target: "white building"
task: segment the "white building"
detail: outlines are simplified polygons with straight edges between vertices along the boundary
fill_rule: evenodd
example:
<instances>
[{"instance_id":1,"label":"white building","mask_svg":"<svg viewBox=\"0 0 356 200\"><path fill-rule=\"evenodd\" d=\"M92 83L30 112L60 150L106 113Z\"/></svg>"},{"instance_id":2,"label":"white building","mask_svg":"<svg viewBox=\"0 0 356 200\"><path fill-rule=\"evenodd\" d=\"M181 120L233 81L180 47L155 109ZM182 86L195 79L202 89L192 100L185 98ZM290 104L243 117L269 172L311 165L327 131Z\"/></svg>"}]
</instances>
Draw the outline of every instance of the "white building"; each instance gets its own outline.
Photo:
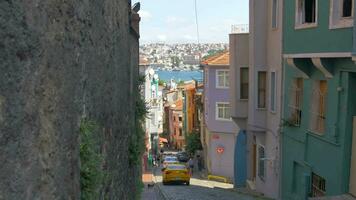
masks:
<instances>
[{"instance_id":1,"label":"white building","mask_svg":"<svg viewBox=\"0 0 356 200\"><path fill-rule=\"evenodd\" d=\"M146 63L142 62L140 65L140 75L144 76L144 81L142 90L142 94L145 98L145 102L147 103L148 111L147 118L145 123L146 135L147 142L146 147L149 152L156 154L158 149L159 141L159 136L163 131L163 118L162 120L163 112L163 107L162 88L158 84L158 80L159 80L158 76L152 68Z\"/></svg>"}]
</instances>

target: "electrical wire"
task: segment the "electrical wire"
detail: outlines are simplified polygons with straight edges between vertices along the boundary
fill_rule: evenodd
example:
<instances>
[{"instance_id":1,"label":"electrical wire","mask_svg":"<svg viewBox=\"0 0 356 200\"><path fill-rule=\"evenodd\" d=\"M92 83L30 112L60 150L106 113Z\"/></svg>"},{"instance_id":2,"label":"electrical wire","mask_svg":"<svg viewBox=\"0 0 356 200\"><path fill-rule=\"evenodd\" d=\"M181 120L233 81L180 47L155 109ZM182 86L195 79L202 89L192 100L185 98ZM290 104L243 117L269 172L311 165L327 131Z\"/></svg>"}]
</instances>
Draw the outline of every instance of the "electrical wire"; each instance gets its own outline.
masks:
<instances>
[{"instance_id":1,"label":"electrical wire","mask_svg":"<svg viewBox=\"0 0 356 200\"><path fill-rule=\"evenodd\" d=\"M199 29L198 17L197 4L197 0L193 0L195 1L195 11L196 25L197 36L198 46L200 44L200 40Z\"/></svg>"}]
</instances>

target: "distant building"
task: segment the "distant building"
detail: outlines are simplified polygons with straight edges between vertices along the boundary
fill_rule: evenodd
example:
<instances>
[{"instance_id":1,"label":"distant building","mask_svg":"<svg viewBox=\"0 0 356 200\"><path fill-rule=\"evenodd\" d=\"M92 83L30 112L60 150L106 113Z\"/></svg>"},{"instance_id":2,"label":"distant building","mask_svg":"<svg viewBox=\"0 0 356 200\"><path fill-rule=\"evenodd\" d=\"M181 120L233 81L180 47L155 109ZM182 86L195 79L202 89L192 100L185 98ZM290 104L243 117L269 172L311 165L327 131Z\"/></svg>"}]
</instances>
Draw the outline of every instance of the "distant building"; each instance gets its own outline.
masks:
<instances>
[{"instance_id":1,"label":"distant building","mask_svg":"<svg viewBox=\"0 0 356 200\"><path fill-rule=\"evenodd\" d=\"M199 65L200 61L200 59L199 55L187 55L183 56L183 64L190 65Z\"/></svg>"},{"instance_id":2,"label":"distant building","mask_svg":"<svg viewBox=\"0 0 356 200\"><path fill-rule=\"evenodd\" d=\"M235 144L238 128L231 118L231 110L229 92L230 83L229 80L229 52L224 52L217 55L215 55L203 61L202 64L204 70L204 125L205 129L202 136L203 138L204 156L208 172L213 174L227 177L234 182L234 160Z\"/></svg>"},{"instance_id":3,"label":"distant building","mask_svg":"<svg viewBox=\"0 0 356 200\"><path fill-rule=\"evenodd\" d=\"M183 134L183 111L182 113L183 104L182 99L180 99L170 106L169 113L170 133L170 141L173 147L174 148L179 150L183 149L185 142L185 138Z\"/></svg>"},{"instance_id":4,"label":"distant building","mask_svg":"<svg viewBox=\"0 0 356 200\"><path fill-rule=\"evenodd\" d=\"M158 82L158 75L154 71L148 64L147 60L141 57L140 62L140 68L139 66L140 75L144 77L144 82L142 88L141 94L144 95L145 100L148 104L149 112L145 122L146 138L146 150L151 154L156 155L159 147L159 136L163 131L163 108L162 87L159 87Z\"/></svg>"}]
</instances>

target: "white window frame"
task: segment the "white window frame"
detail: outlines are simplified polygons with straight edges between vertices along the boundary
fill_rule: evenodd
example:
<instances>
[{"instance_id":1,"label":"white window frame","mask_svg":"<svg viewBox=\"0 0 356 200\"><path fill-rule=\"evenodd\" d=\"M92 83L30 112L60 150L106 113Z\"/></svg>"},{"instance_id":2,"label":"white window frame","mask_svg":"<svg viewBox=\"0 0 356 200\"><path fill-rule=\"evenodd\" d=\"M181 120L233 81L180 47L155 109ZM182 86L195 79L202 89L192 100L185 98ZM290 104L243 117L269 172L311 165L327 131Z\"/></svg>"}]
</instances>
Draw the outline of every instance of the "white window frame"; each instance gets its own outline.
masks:
<instances>
[{"instance_id":1,"label":"white window frame","mask_svg":"<svg viewBox=\"0 0 356 200\"><path fill-rule=\"evenodd\" d=\"M279 0L272 0L271 11L271 24L272 30L274 30L278 29L278 24L279 14L278 9L279 11Z\"/></svg>"},{"instance_id":2,"label":"white window frame","mask_svg":"<svg viewBox=\"0 0 356 200\"><path fill-rule=\"evenodd\" d=\"M216 75L216 88L223 89L228 89L229 87L229 70L225 69L217 69L216 72L215 77ZM225 76L223 76L224 80L224 84L223 86L219 85L219 72L222 72L227 73L227 77L225 73Z\"/></svg>"},{"instance_id":3,"label":"white window frame","mask_svg":"<svg viewBox=\"0 0 356 200\"><path fill-rule=\"evenodd\" d=\"M231 107L230 102L216 102L215 109L215 119L221 121L231 121ZM223 104L228 105L228 106L230 110L230 117L229 119L225 118L220 118L219 115L219 109L218 104Z\"/></svg>"},{"instance_id":4,"label":"white window frame","mask_svg":"<svg viewBox=\"0 0 356 200\"><path fill-rule=\"evenodd\" d=\"M275 71L270 71L270 78L269 83L270 81L269 98L269 102L270 112L275 113L276 113L277 109L277 81L278 77L277 76L277 72ZM274 88L272 88L272 74L274 74ZM272 91L273 89L274 95L273 95L274 97L274 104L272 107Z\"/></svg>"},{"instance_id":5,"label":"white window frame","mask_svg":"<svg viewBox=\"0 0 356 200\"><path fill-rule=\"evenodd\" d=\"M266 163L267 163L266 160L266 150L265 146L261 145L262 144L257 144L257 173L256 173L259 178L263 181L266 179L266 170L267 172ZM263 176L261 176L260 171L260 162L264 162ZM262 158L260 157L260 153L259 149L262 148L263 148L264 152L264 157Z\"/></svg>"},{"instance_id":6,"label":"white window frame","mask_svg":"<svg viewBox=\"0 0 356 200\"><path fill-rule=\"evenodd\" d=\"M343 1L345 0L330 0L330 4L329 23L329 29L333 29L346 28L353 27L354 21L354 9L355 0L352 0L352 13L351 17L344 17L342 16L343 8Z\"/></svg>"},{"instance_id":7,"label":"white window frame","mask_svg":"<svg viewBox=\"0 0 356 200\"><path fill-rule=\"evenodd\" d=\"M300 15L299 10L299 3L302 1L306 1L304 0L295 0L295 29L300 29L313 28L318 26L318 0L314 0L317 2L315 2L316 6L315 11L315 22L311 23L302 22L304 21L305 12L304 9Z\"/></svg>"}]
</instances>

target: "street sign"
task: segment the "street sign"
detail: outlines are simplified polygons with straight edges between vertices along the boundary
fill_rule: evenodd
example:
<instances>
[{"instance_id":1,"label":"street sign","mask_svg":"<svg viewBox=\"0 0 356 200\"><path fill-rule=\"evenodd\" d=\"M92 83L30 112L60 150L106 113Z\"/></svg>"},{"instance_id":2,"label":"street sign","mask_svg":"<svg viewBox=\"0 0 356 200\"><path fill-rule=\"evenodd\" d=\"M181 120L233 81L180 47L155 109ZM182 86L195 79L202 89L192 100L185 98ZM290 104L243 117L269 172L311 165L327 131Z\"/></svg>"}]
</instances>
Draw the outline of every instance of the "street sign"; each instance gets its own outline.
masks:
<instances>
[{"instance_id":1,"label":"street sign","mask_svg":"<svg viewBox=\"0 0 356 200\"><path fill-rule=\"evenodd\" d=\"M217 146L216 151L218 154L223 154L224 150L224 147L218 147Z\"/></svg>"}]
</instances>

